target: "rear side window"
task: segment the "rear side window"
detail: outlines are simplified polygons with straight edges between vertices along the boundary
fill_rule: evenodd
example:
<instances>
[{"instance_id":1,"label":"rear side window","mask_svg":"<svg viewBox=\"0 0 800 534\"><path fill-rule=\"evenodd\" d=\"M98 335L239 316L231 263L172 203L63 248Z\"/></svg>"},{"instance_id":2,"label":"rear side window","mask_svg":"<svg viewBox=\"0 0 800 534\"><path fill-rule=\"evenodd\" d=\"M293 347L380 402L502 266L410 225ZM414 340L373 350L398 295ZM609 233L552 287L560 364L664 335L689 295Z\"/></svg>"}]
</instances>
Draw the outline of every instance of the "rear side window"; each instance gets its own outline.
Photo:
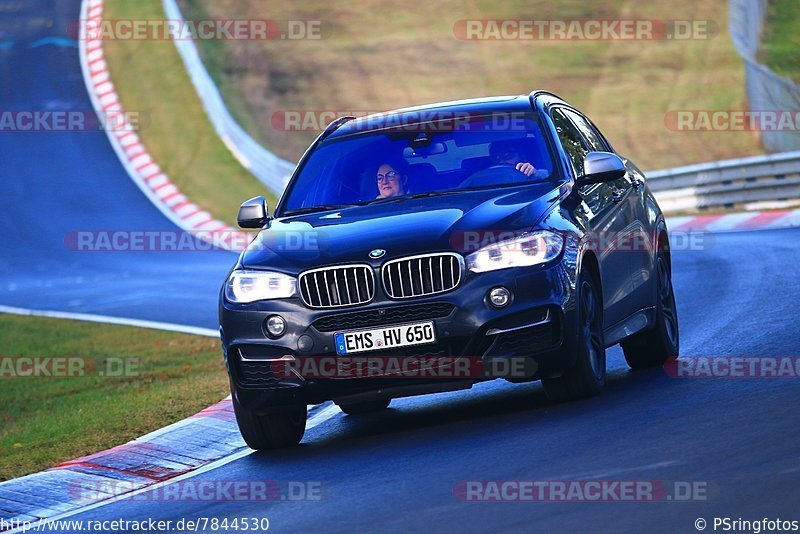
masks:
<instances>
[{"instance_id":1,"label":"rear side window","mask_svg":"<svg viewBox=\"0 0 800 534\"><path fill-rule=\"evenodd\" d=\"M577 127L583 135L586 140L589 144L591 151L607 151L608 148L600 136L586 118L581 115L570 110L564 110L565 113Z\"/></svg>"},{"instance_id":2,"label":"rear side window","mask_svg":"<svg viewBox=\"0 0 800 534\"><path fill-rule=\"evenodd\" d=\"M571 160L576 177L583 177L583 162L586 155L590 151L575 125L564 115L563 111L559 109L552 110L551 116L561 144L565 152Z\"/></svg>"}]
</instances>

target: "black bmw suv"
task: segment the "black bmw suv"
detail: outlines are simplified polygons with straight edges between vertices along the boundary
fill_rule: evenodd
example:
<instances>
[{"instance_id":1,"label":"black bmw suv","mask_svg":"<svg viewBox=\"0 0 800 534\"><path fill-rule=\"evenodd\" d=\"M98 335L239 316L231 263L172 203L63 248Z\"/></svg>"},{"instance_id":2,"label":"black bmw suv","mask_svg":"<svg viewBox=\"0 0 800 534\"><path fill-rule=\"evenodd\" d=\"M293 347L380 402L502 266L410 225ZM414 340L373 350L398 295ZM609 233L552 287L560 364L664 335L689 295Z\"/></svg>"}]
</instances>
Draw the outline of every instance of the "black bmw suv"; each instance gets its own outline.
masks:
<instances>
[{"instance_id":1,"label":"black bmw suv","mask_svg":"<svg viewBox=\"0 0 800 534\"><path fill-rule=\"evenodd\" d=\"M551 93L537 90L528 95L442 103L357 118L342 118L332 122L304 154L272 216L261 196L244 202L237 217L241 227L261 229L233 268L221 290L219 309L221 339L239 428L248 445L258 450L298 444L305 431L307 405L333 400L347 415L386 409L393 398L468 388L478 381L501 378L516 382L541 380L550 399L563 400L596 395L605 386L606 348L620 342L631 368L659 365L678 355L679 337L666 222L642 174L633 163L617 155L609 142L586 116Z\"/></svg>"}]
</instances>

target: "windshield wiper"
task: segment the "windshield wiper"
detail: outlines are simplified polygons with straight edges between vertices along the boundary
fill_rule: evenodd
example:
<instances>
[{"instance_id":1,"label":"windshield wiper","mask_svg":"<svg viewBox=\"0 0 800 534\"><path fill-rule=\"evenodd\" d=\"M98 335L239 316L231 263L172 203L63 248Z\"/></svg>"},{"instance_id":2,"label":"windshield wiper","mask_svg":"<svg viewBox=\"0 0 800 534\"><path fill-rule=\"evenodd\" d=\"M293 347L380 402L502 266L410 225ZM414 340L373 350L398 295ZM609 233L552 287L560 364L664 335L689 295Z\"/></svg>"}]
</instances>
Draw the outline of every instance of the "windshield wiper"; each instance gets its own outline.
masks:
<instances>
[{"instance_id":1,"label":"windshield wiper","mask_svg":"<svg viewBox=\"0 0 800 534\"><path fill-rule=\"evenodd\" d=\"M321 205L305 207L287 211L283 213L283 216L288 216L304 214L316 212L336 210L354 206L356 204L344 204L340 205Z\"/></svg>"},{"instance_id":2,"label":"windshield wiper","mask_svg":"<svg viewBox=\"0 0 800 534\"><path fill-rule=\"evenodd\" d=\"M359 203L359 205L363 205L370 204L387 202L429 197L444 195L458 192L458 190L450 190L446 191L434 191L428 192L409 195L387 197L385 198L380 198Z\"/></svg>"}]
</instances>

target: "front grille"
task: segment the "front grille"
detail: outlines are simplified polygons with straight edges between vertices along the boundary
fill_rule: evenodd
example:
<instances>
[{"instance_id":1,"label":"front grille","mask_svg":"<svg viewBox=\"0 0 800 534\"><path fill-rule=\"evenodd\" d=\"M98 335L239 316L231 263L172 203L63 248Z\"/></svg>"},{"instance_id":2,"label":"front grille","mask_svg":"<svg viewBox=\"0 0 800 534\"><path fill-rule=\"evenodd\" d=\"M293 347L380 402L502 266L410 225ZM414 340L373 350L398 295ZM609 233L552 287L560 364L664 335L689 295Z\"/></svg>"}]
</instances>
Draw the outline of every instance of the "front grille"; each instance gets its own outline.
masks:
<instances>
[{"instance_id":1,"label":"front grille","mask_svg":"<svg viewBox=\"0 0 800 534\"><path fill-rule=\"evenodd\" d=\"M374 297L375 283L372 268L368 265L357 264L314 269L300 274L299 281L301 297L306 305L313 308L328 308L357 305L369 302Z\"/></svg>"},{"instance_id":2,"label":"front grille","mask_svg":"<svg viewBox=\"0 0 800 534\"><path fill-rule=\"evenodd\" d=\"M275 388L281 386L281 380L274 372L270 362L258 361L240 361L238 364L239 368L240 378L239 382L242 386L249 387L254 387Z\"/></svg>"},{"instance_id":3,"label":"front grille","mask_svg":"<svg viewBox=\"0 0 800 534\"><path fill-rule=\"evenodd\" d=\"M461 279L463 267L463 259L455 253L438 253L415 256L389 261L382 267L382 279L385 292L390 298L408 298L432 295L447 292L457 287Z\"/></svg>"},{"instance_id":4,"label":"front grille","mask_svg":"<svg viewBox=\"0 0 800 534\"><path fill-rule=\"evenodd\" d=\"M451 314L455 306L448 303L428 303L419 305L405 305L365 311L344 313L326 316L316 320L311 324L321 332L327 332L393 324L445 317Z\"/></svg>"},{"instance_id":5,"label":"front grille","mask_svg":"<svg viewBox=\"0 0 800 534\"><path fill-rule=\"evenodd\" d=\"M275 388L282 387L282 377L275 372L276 367L268 360L279 358L284 355L291 354L286 348L278 346L252 344L254 345L238 345L230 352L238 356L230 365L237 370L239 384L245 387Z\"/></svg>"}]
</instances>

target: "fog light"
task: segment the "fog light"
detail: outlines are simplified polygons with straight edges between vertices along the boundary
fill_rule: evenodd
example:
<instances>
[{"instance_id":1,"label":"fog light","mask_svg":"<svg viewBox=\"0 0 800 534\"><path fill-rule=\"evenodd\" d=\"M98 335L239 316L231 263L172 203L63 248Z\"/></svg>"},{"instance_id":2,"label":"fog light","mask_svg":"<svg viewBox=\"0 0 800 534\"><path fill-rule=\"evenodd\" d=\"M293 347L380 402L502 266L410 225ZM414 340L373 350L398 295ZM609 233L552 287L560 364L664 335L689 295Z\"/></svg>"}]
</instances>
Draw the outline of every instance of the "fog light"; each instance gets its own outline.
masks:
<instances>
[{"instance_id":1,"label":"fog light","mask_svg":"<svg viewBox=\"0 0 800 534\"><path fill-rule=\"evenodd\" d=\"M507 306L511 302L512 296L510 290L504 287L497 287L492 289L489 293L488 298L489 303L493 306L497 308L501 308Z\"/></svg>"},{"instance_id":2,"label":"fog light","mask_svg":"<svg viewBox=\"0 0 800 534\"><path fill-rule=\"evenodd\" d=\"M307 335L302 335L298 340L297 347L298 345L298 350L303 351L301 352L306 352L310 351L313 347L313 339Z\"/></svg>"},{"instance_id":3,"label":"fog light","mask_svg":"<svg viewBox=\"0 0 800 534\"><path fill-rule=\"evenodd\" d=\"M266 323L266 328L269 335L276 338L281 336L284 334L286 326L285 320L280 316L274 315L267 318Z\"/></svg>"}]
</instances>

